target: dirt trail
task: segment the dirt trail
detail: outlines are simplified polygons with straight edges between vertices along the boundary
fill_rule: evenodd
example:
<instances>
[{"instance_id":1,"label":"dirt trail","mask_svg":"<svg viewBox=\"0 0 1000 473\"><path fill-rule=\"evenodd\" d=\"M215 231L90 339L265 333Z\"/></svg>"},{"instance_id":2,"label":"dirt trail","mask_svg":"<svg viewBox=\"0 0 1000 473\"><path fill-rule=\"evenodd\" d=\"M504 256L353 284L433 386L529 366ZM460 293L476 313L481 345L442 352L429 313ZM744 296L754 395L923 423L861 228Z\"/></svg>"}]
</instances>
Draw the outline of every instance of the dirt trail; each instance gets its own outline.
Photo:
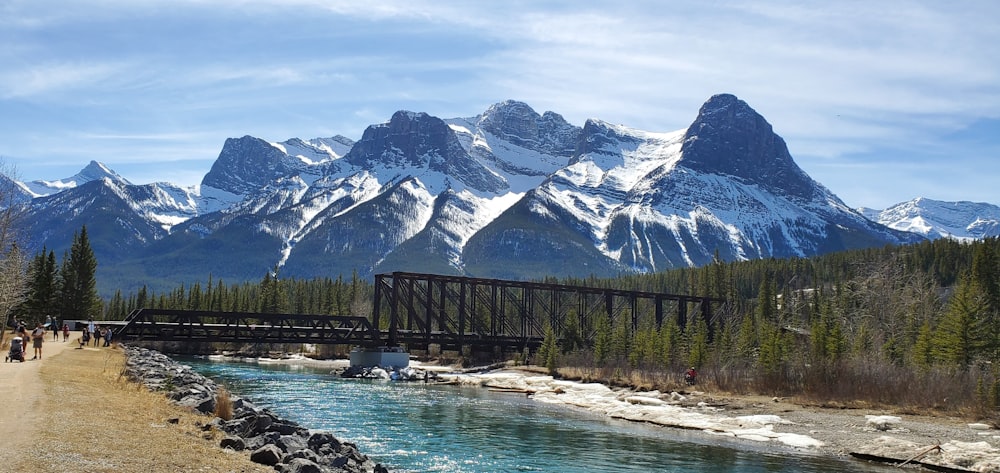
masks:
<instances>
[{"instance_id":1,"label":"dirt trail","mask_svg":"<svg viewBox=\"0 0 1000 473\"><path fill-rule=\"evenodd\" d=\"M0 364L0 395L5 407L0 410L0 427L4 431L4 446L0 450L0 471L58 472L127 472L140 471L144 473L203 472L273 472L272 468L250 462L248 453L224 450L218 447L222 433L204 426L211 418L171 405L162 394L150 392L121 376L124 354L116 347L79 347L80 332L74 332L68 342L46 340L42 359ZM5 345L2 349L5 356L9 350Z\"/></svg>"},{"instance_id":2,"label":"dirt trail","mask_svg":"<svg viewBox=\"0 0 1000 473\"><path fill-rule=\"evenodd\" d=\"M33 426L43 425L45 413L40 410L44 390L40 380L39 372L43 364L58 356L68 347L77 347L79 343L65 342L52 340L51 333L47 331L42 350L42 360L32 360L33 349L30 343L26 344L25 353L25 362L4 362L0 367L0 399L4 400L5 407L0 410L0 432L29 432ZM25 452L30 445L30 435L9 435L0 458L11 452ZM14 334L4 333L2 349L5 358L9 351L9 344Z\"/></svg>"}]
</instances>

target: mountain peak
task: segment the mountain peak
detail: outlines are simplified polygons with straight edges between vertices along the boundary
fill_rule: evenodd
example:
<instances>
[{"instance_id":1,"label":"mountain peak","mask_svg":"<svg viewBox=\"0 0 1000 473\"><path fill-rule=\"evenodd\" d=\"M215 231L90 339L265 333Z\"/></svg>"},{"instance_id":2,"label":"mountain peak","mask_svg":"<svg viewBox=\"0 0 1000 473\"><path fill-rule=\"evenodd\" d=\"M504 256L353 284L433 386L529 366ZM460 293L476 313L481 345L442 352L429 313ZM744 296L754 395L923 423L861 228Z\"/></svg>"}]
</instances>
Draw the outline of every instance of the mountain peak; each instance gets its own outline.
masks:
<instances>
[{"instance_id":1,"label":"mountain peak","mask_svg":"<svg viewBox=\"0 0 1000 473\"><path fill-rule=\"evenodd\" d=\"M575 152L576 140L582 129L569 124L560 114L548 111L540 115L523 101L506 100L490 106L479 118L478 126L491 134L527 149L564 157L572 156Z\"/></svg>"},{"instance_id":2,"label":"mountain peak","mask_svg":"<svg viewBox=\"0 0 1000 473\"><path fill-rule=\"evenodd\" d=\"M437 173L439 178L447 177L452 178L474 189L487 192L498 192L510 187L505 181L471 157L463 147L449 125L441 119L422 112L397 111L387 123L369 126L364 132L362 137L343 158L346 162L363 169L385 168L397 173L422 176L423 182L432 178L426 171Z\"/></svg>"},{"instance_id":3,"label":"mountain peak","mask_svg":"<svg viewBox=\"0 0 1000 473\"><path fill-rule=\"evenodd\" d=\"M74 176L67 180L76 180L78 186L83 183L106 178L125 184L131 183L102 163L92 160L87 166Z\"/></svg>"},{"instance_id":4,"label":"mountain peak","mask_svg":"<svg viewBox=\"0 0 1000 473\"><path fill-rule=\"evenodd\" d=\"M289 164L290 160L285 152L270 143L259 138L247 135L240 138L228 138L225 142L222 150L208 173L203 178L202 185L239 195L249 194L259 190L274 181L276 177L287 175L295 171Z\"/></svg>"},{"instance_id":5,"label":"mountain peak","mask_svg":"<svg viewBox=\"0 0 1000 473\"><path fill-rule=\"evenodd\" d=\"M27 193L33 197L37 197L49 195L79 186L92 181L107 179L119 184L126 185L130 185L130 182L102 163L92 160L89 164L76 174L70 177L52 181L37 180L30 182L22 183L23 188Z\"/></svg>"},{"instance_id":6,"label":"mountain peak","mask_svg":"<svg viewBox=\"0 0 1000 473\"><path fill-rule=\"evenodd\" d=\"M919 197L908 201L894 205L882 211L873 211L868 213L869 217L878 222L891 228L917 233L931 239L946 237L961 240L968 240L988 238L1000 235L1000 207L989 203L962 201L952 202Z\"/></svg>"},{"instance_id":7,"label":"mountain peak","mask_svg":"<svg viewBox=\"0 0 1000 473\"><path fill-rule=\"evenodd\" d=\"M817 184L795 164L783 139L774 132L771 125L745 102L730 94L717 94L708 99L700 109L697 117L685 134L680 164L690 169L706 173L732 176L774 191L809 199L814 194Z\"/></svg>"}]
</instances>

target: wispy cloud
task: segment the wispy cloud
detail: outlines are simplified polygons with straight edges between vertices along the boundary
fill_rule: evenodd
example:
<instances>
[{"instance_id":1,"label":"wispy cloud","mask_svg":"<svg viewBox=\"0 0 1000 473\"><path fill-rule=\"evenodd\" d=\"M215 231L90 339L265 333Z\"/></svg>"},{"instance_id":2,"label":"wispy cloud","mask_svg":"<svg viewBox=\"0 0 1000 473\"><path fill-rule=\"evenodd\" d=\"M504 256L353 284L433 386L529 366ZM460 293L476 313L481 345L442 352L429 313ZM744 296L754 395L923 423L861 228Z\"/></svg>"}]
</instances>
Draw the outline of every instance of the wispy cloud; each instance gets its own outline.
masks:
<instances>
[{"instance_id":1,"label":"wispy cloud","mask_svg":"<svg viewBox=\"0 0 1000 473\"><path fill-rule=\"evenodd\" d=\"M4 99L41 97L74 91L85 92L92 87L100 87L108 81L119 76L126 67L120 64L107 63L57 62L53 63L33 65L20 69L10 69L0 72L0 98Z\"/></svg>"},{"instance_id":2,"label":"wispy cloud","mask_svg":"<svg viewBox=\"0 0 1000 473\"><path fill-rule=\"evenodd\" d=\"M98 0L45 9L28 0L9 0L0 7L0 142L14 144L0 154L41 156L46 139L25 139L32 135L76 136L77 155L101 157L115 142L122 150L110 154L182 155L196 148L217 150L225 136L251 134L270 139L340 133L356 139L366 125L384 121L397 109L424 111L444 117L474 115L500 99L522 99L537 109L559 112L576 125L591 117L654 131L675 130L689 125L702 101L720 91L738 94L771 122L803 166L842 179L833 169L858 170L859 158L888 150L910 153L940 149L946 134L1000 115L1000 37L1000 3L987 0L962 2L961 7L929 0L906 2L845 1L803 4L792 0L746 3L647 0L631 2L451 2L404 0L368 3L345 0ZM177 153L161 152L176 137ZM837 183L815 176L838 193ZM985 153L980 147L966 149L965 154ZM18 149L30 142L39 149ZM218 151L203 156L209 163Z\"/></svg>"}]
</instances>

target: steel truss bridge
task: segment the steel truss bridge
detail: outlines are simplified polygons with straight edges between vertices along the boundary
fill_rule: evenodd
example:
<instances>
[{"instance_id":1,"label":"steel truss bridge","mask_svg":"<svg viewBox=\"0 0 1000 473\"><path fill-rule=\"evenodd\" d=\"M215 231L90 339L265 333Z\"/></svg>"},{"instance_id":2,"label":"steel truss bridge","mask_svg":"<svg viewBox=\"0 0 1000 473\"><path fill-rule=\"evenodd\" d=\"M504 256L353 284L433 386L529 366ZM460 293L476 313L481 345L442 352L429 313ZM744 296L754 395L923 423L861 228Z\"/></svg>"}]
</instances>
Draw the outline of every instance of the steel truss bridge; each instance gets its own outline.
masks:
<instances>
[{"instance_id":1,"label":"steel truss bridge","mask_svg":"<svg viewBox=\"0 0 1000 473\"><path fill-rule=\"evenodd\" d=\"M593 323L597 316L607 317L612 326L627 323L635 331L645 322L661 326L666 317L675 317L679 326L684 327L690 314L713 321L712 303L723 302L717 298L558 284L401 272L375 275L372 316L310 315L195 311L142 308L134 311L116 329L116 339L127 342L146 341L213 342L257 344L341 344L365 347L404 346L412 350L438 345L444 350L502 350L533 349L541 345L547 326L559 337L573 331L583 340L592 340L597 330Z\"/></svg>"}]
</instances>

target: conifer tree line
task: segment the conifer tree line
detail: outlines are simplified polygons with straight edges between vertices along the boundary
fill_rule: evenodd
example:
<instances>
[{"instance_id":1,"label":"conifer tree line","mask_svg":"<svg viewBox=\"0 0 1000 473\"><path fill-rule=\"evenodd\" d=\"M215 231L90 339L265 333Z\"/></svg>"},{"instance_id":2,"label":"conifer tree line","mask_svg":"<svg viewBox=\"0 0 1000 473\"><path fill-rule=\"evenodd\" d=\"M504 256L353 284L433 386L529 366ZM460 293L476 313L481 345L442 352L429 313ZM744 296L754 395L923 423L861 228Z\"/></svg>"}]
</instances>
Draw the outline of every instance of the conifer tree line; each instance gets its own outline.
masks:
<instances>
[{"instance_id":1,"label":"conifer tree line","mask_svg":"<svg viewBox=\"0 0 1000 473\"><path fill-rule=\"evenodd\" d=\"M685 367L694 366L702 373L702 380L723 390L781 395L807 395L826 401L882 403L992 413L1000 406L1000 240L992 238L966 243L945 239L904 246L849 251L811 258L769 259L727 263L719 261L704 267L602 280L569 282L612 286L622 289L717 297L727 302L713 309L712 320L689 316L682 326L673 318L657 328L647 313L638 330L630 330L631 320L597 321L592 343L578 349L576 342L558 348L560 361L552 362L548 340L541 351L539 364L585 367L586 376L601 378L630 377L644 384L677 384ZM551 334L560 343L577 335Z\"/></svg>"},{"instance_id":2,"label":"conifer tree line","mask_svg":"<svg viewBox=\"0 0 1000 473\"><path fill-rule=\"evenodd\" d=\"M371 314L372 284L362 279L355 272L348 280L341 276L335 278L317 278L309 280L290 278L279 278L278 269L267 272L259 282L245 282L229 284L209 276L205 284L196 282L188 286L182 285L173 290L158 294L144 287L126 297L119 289L106 303L102 316L103 320L123 320L131 311L142 308L228 312L330 315L364 315Z\"/></svg>"}]
</instances>

